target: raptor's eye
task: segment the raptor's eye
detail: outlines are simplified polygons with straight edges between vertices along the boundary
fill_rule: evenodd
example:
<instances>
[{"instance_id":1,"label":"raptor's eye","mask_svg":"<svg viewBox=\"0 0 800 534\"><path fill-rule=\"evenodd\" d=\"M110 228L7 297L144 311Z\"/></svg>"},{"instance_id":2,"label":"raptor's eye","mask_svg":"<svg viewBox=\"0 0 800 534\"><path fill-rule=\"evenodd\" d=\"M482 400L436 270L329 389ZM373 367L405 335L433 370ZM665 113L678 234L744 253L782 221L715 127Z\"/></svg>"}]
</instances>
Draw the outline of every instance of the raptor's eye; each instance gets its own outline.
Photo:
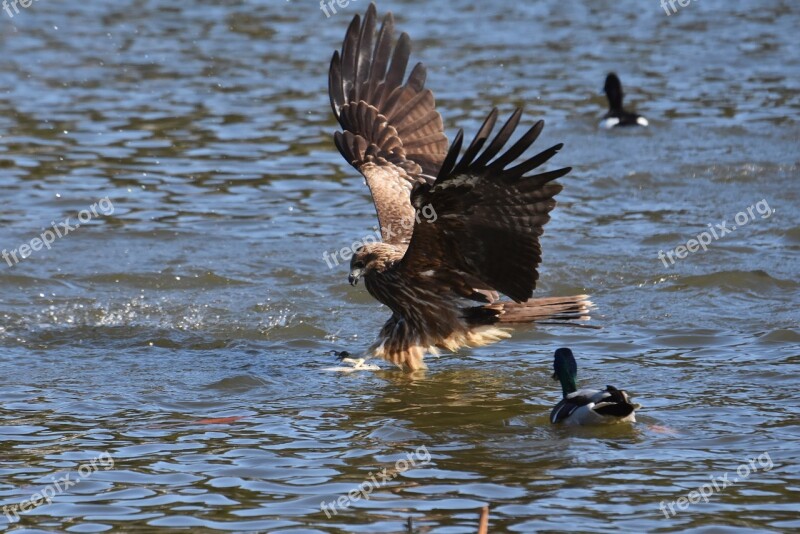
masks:
<instances>
[{"instance_id":1,"label":"raptor's eye","mask_svg":"<svg viewBox=\"0 0 800 534\"><path fill-rule=\"evenodd\" d=\"M363 269L364 267L365 266L363 261L358 261L353 264L353 267L359 269Z\"/></svg>"}]
</instances>

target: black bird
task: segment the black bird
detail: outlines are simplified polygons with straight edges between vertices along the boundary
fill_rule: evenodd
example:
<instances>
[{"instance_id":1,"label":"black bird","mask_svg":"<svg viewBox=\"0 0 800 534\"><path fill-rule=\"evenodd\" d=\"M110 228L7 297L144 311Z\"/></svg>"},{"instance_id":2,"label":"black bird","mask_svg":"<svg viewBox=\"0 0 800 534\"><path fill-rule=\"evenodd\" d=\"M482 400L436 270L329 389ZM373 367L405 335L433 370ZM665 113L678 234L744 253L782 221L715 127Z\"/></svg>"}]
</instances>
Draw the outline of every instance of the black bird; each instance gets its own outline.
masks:
<instances>
[{"instance_id":1,"label":"black bird","mask_svg":"<svg viewBox=\"0 0 800 534\"><path fill-rule=\"evenodd\" d=\"M616 127L629 126L648 126L648 122L646 118L638 114L627 111L623 109L623 92L621 83L618 77L615 73L609 73L605 81L604 90L609 102L609 110L604 116L600 124L604 128L608 129Z\"/></svg>"}]
</instances>

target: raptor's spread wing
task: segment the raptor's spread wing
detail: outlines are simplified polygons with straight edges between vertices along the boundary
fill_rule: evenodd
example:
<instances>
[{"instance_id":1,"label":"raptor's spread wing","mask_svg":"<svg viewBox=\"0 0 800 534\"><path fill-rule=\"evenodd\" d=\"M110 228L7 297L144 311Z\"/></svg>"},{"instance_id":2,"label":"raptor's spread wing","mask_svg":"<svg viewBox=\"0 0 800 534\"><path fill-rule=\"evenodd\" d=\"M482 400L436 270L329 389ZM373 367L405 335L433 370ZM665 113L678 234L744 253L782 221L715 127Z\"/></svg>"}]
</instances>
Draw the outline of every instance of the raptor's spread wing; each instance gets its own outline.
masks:
<instances>
[{"instance_id":1,"label":"raptor's spread wing","mask_svg":"<svg viewBox=\"0 0 800 534\"><path fill-rule=\"evenodd\" d=\"M433 93L424 87L427 72L422 64L417 64L404 84L411 46L409 36L404 32L394 44L394 18L389 12L376 34L376 7L371 3L362 22L357 14L348 28L341 51L334 52L329 71L329 93L333 111L344 132L334 133L335 144L346 160L364 176L373 197L384 241L395 244L408 243L412 232L415 214L410 202L410 194L414 184L432 182L439 170L447 152L447 142L440 114L436 111Z\"/></svg>"},{"instance_id":2,"label":"raptor's spread wing","mask_svg":"<svg viewBox=\"0 0 800 534\"><path fill-rule=\"evenodd\" d=\"M550 159L563 146L559 144L513 165L534 142L543 129L543 121L537 122L510 147L498 156L511 137L520 120L521 110L516 110L484 150L497 118L497 109L490 113L473 141L459 160L463 137L462 131L457 135L433 184L419 184L412 194L412 203L417 210L429 205L436 214L434 222L423 220L416 223L410 245L400 265L407 276L417 276L423 272L463 296L467 296L461 286L466 281L472 288L497 290L520 303L530 298L538 278L537 267L542 259L539 237L550 218L549 213L556 205L555 196L563 188L552 181L568 173L572 169L564 168L533 175L529 173Z\"/></svg>"}]
</instances>

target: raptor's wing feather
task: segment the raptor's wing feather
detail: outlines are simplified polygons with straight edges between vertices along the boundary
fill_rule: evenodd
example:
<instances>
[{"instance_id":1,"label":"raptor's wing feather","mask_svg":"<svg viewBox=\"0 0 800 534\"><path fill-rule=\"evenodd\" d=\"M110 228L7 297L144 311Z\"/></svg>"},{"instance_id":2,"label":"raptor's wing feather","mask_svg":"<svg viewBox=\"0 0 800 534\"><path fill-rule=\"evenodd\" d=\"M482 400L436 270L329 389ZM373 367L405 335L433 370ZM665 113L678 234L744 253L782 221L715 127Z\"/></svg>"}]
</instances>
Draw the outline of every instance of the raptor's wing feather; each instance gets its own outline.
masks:
<instances>
[{"instance_id":1,"label":"raptor's wing feather","mask_svg":"<svg viewBox=\"0 0 800 534\"><path fill-rule=\"evenodd\" d=\"M436 216L416 223L408 250L402 261L403 270L408 275L432 271L451 279L468 277L476 289L498 291L518 302L529 300L536 285L541 254L539 239L556 203L554 198L562 189L561 185L551 182L572 170L564 168L532 175L528 173L546 162L559 151L562 145L558 144L530 157L522 157L543 130L543 121L537 122L510 147L503 151L520 121L521 111L517 109L481 153L483 147L489 139L497 118L497 110L492 110L472 142L459 160L463 136L459 132L445 159L433 184L423 183L416 186L412 194L412 203L417 210L428 206Z\"/></svg>"},{"instance_id":2,"label":"raptor's wing feather","mask_svg":"<svg viewBox=\"0 0 800 534\"><path fill-rule=\"evenodd\" d=\"M344 158L364 176L373 197L384 241L395 244L408 243L412 232L415 214L409 198L414 184L425 183L438 173L448 145L440 115L436 110L432 92L424 88L426 70L422 64L417 64L404 84L411 48L410 38L404 32L394 44L394 21L390 12L384 19L380 29L376 32L376 7L371 3L362 22L360 16L355 16L347 31L341 51L334 52L329 71L329 94L333 111L343 131L334 134L335 144Z\"/></svg>"}]
</instances>

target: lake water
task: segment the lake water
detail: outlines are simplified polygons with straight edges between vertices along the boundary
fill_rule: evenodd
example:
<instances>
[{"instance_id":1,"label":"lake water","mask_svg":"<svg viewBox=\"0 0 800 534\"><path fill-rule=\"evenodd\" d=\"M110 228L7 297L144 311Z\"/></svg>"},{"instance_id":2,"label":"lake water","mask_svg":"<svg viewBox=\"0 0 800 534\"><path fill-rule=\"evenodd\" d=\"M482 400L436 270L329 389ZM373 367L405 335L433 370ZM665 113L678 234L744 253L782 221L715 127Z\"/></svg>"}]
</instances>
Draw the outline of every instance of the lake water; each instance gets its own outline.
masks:
<instances>
[{"instance_id":1,"label":"lake water","mask_svg":"<svg viewBox=\"0 0 800 534\"><path fill-rule=\"evenodd\" d=\"M537 147L566 143L552 165L573 165L544 238L539 296L589 293L597 306L592 321L603 329L523 328L502 344L428 360L429 372L413 378L392 369L343 375L322 371L337 362L328 352L365 350L389 314L362 288L347 285L347 266L328 267L322 257L373 231L376 221L367 190L332 145L333 120L327 98L327 65L352 16L368 6L359 0L326 19L317 1L36 1L12 17L0 10L0 248L12 252L55 227L84 222L18 263L0 262L0 506L17 506L45 490L55 496L11 524L0 514L0 529L34 532L153 532L175 526L198 532L476 532L479 508L491 505L490 532L793 532L800 529L800 171L798 164L800 94L799 3L696 0L668 16L657 1L380 1L415 41L414 58L425 62L450 139L461 126L471 135L494 104L505 114L525 104L524 125L542 117L548 123ZM568 345L577 355L581 385L625 387L644 406L635 425L600 429L551 428L547 418L561 391L550 378L553 350ZM605 109L604 76L618 71L627 93L626 104L651 120L647 130L601 131L596 126ZM723 221L736 229L669 266L657 258ZM321 508L383 472L373 492L328 515ZM677 501L723 478L706 499Z\"/></svg>"}]
</instances>

